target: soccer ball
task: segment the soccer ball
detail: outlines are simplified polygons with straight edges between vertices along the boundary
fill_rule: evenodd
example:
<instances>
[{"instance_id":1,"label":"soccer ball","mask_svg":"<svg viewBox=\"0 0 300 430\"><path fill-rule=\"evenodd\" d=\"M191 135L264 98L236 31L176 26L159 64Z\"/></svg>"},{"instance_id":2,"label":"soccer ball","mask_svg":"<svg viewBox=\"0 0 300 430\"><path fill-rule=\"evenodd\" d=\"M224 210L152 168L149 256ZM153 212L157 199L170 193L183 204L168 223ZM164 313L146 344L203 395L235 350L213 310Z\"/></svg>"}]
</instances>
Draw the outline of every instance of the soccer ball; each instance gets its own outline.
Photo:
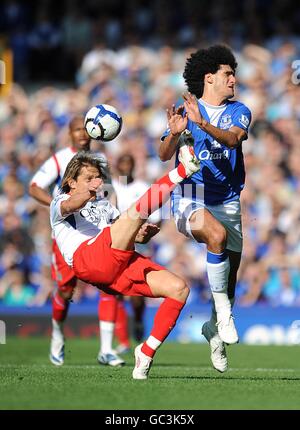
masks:
<instances>
[{"instance_id":1,"label":"soccer ball","mask_svg":"<svg viewBox=\"0 0 300 430\"><path fill-rule=\"evenodd\" d=\"M117 110L112 106L107 104L100 104L91 108L87 113L85 117L85 128L89 136L93 139L105 141L110 141L114 139L120 132L122 127L122 118L119 114Z\"/></svg>"}]
</instances>

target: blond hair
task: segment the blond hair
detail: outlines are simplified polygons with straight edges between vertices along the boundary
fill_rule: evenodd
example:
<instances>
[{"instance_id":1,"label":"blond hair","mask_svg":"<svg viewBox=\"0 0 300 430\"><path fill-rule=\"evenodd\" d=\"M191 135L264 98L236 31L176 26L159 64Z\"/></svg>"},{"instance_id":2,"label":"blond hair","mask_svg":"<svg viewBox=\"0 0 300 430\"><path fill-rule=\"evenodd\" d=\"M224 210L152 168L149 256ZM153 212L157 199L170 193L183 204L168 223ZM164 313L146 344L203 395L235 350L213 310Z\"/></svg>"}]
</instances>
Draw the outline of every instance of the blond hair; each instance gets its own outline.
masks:
<instances>
[{"instance_id":1,"label":"blond hair","mask_svg":"<svg viewBox=\"0 0 300 430\"><path fill-rule=\"evenodd\" d=\"M81 168L91 166L96 168L99 172L100 178L104 179L108 178L105 172L105 162L100 158L85 152L79 152L74 156L68 164L64 174L60 188L63 193L68 193L70 190L69 181L73 179L76 181L81 172Z\"/></svg>"}]
</instances>

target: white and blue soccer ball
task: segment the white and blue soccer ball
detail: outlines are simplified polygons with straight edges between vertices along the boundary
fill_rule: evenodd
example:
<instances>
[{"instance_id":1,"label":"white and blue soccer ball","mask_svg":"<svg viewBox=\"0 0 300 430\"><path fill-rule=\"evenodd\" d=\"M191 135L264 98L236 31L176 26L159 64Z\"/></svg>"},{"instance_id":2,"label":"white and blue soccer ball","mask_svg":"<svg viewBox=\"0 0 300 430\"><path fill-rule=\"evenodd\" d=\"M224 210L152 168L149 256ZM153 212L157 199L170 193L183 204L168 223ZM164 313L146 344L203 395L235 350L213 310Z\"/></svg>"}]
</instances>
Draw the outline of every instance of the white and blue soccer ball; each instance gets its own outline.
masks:
<instances>
[{"instance_id":1,"label":"white and blue soccer ball","mask_svg":"<svg viewBox=\"0 0 300 430\"><path fill-rule=\"evenodd\" d=\"M105 141L110 141L117 137L121 130L122 126L122 118L118 112L113 106L106 104L100 104L90 108L85 117L85 127L88 134L92 139L100 140Z\"/></svg>"}]
</instances>

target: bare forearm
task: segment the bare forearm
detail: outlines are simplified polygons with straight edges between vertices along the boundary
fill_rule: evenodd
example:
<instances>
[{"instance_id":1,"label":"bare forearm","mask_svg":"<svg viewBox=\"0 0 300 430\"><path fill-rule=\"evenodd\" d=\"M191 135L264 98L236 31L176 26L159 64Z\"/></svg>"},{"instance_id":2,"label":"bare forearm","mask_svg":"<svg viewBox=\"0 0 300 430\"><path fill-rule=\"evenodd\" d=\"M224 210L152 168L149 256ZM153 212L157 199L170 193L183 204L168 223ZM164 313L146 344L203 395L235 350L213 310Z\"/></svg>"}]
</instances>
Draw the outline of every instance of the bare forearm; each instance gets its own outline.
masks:
<instances>
[{"instance_id":1,"label":"bare forearm","mask_svg":"<svg viewBox=\"0 0 300 430\"><path fill-rule=\"evenodd\" d=\"M176 151L176 147L181 133L174 135L170 134L162 141L160 146L159 149L159 156L161 160L162 161L166 161L170 160Z\"/></svg>"},{"instance_id":2,"label":"bare forearm","mask_svg":"<svg viewBox=\"0 0 300 430\"><path fill-rule=\"evenodd\" d=\"M218 142L226 146L231 149L237 148L240 144L241 143L236 134L231 132L227 130L223 130L214 126L208 122L204 120L201 126L202 130L209 134L211 136Z\"/></svg>"},{"instance_id":3,"label":"bare forearm","mask_svg":"<svg viewBox=\"0 0 300 430\"><path fill-rule=\"evenodd\" d=\"M68 200L64 200L61 204L61 212L62 216L64 216L72 213L75 212L85 206L86 203L91 200L92 195L91 195L90 191L85 191L87 192L73 194Z\"/></svg>"},{"instance_id":4,"label":"bare forearm","mask_svg":"<svg viewBox=\"0 0 300 430\"><path fill-rule=\"evenodd\" d=\"M196 97L189 92L183 95L184 101L184 106L188 116L189 120L193 122L205 132L215 139L218 142L222 144L231 149L237 148L241 143L241 142L247 138L247 131L237 126L233 126L228 130L223 130L219 128L214 126L205 119L203 117L200 111L197 99L195 98Z\"/></svg>"},{"instance_id":5,"label":"bare forearm","mask_svg":"<svg viewBox=\"0 0 300 430\"><path fill-rule=\"evenodd\" d=\"M40 203L47 206L51 206L50 205L52 198L48 192L42 188L34 184L31 184L29 188L29 194L36 200Z\"/></svg>"}]
</instances>

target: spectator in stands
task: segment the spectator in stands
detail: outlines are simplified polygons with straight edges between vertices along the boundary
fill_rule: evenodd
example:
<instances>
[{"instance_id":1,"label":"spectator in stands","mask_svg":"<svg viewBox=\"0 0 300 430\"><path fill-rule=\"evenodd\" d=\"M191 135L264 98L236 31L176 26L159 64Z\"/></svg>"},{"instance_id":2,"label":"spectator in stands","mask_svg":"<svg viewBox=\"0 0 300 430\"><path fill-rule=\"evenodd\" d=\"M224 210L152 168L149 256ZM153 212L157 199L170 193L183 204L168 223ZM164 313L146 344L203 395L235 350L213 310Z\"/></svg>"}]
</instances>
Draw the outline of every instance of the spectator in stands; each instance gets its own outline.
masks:
<instances>
[{"instance_id":1,"label":"spectator in stands","mask_svg":"<svg viewBox=\"0 0 300 430\"><path fill-rule=\"evenodd\" d=\"M0 303L1 303L7 306L26 306L30 304L34 297L35 293L34 288L26 283L24 274L22 270L16 267L7 271L5 275L0 282Z\"/></svg>"}]
</instances>

